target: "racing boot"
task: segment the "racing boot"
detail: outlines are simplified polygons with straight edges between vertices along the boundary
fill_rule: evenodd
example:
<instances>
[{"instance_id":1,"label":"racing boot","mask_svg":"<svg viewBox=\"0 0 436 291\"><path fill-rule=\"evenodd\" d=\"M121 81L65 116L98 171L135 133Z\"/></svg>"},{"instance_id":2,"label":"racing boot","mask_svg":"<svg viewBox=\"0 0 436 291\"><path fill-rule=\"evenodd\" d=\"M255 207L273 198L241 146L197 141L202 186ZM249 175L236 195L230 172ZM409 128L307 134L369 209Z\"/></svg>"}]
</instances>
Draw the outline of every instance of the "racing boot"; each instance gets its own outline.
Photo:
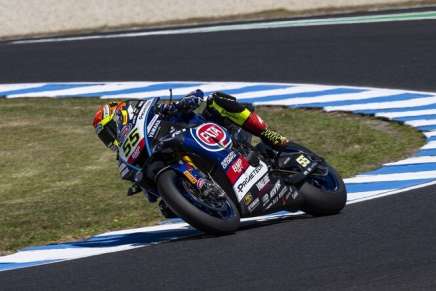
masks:
<instances>
[{"instance_id":1,"label":"racing boot","mask_svg":"<svg viewBox=\"0 0 436 291\"><path fill-rule=\"evenodd\" d=\"M276 131L266 128L265 130L261 132L260 137L262 141L269 145L274 149L279 151L285 149L288 144L289 144L289 140L287 138Z\"/></svg>"},{"instance_id":2,"label":"racing boot","mask_svg":"<svg viewBox=\"0 0 436 291\"><path fill-rule=\"evenodd\" d=\"M243 129L261 138L263 142L270 146L274 149L280 151L284 149L288 145L289 141L287 138L276 131L269 129L267 125L263 120L257 113L253 111L249 116L243 125Z\"/></svg>"},{"instance_id":3,"label":"racing boot","mask_svg":"<svg viewBox=\"0 0 436 291\"><path fill-rule=\"evenodd\" d=\"M141 192L142 190L142 188L137 184L135 183L128 188L127 196L131 196Z\"/></svg>"}]
</instances>

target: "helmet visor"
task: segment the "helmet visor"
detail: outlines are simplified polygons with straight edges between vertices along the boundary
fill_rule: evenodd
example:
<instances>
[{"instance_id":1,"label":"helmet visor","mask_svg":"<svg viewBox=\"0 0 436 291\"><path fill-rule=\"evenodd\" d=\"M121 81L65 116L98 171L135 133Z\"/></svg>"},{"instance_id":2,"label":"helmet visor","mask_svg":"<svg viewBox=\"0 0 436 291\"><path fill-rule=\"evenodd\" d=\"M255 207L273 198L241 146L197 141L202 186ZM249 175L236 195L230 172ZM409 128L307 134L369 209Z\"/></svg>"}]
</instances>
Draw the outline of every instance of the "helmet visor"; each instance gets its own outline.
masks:
<instances>
[{"instance_id":1,"label":"helmet visor","mask_svg":"<svg viewBox=\"0 0 436 291\"><path fill-rule=\"evenodd\" d=\"M116 139L116 128L117 128L116 124L114 120L111 120L104 125L101 124L97 126L96 131L97 134L101 141L108 147L112 147Z\"/></svg>"}]
</instances>

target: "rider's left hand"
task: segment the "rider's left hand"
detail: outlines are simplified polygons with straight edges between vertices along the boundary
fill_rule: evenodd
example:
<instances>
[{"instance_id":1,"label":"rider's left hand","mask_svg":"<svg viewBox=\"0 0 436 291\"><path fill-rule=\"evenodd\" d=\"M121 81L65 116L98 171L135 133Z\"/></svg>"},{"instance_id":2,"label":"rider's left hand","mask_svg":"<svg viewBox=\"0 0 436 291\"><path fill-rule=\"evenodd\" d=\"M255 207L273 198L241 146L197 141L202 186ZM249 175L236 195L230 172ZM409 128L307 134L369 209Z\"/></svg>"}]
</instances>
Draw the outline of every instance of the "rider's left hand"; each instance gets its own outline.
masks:
<instances>
[{"instance_id":1,"label":"rider's left hand","mask_svg":"<svg viewBox=\"0 0 436 291\"><path fill-rule=\"evenodd\" d=\"M197 90L190 93L184 97L178 102L176 103L176 107L181 110L184 111L194 110L196 108L203 102L204 98L204 93L202 90L198 89Z\"/></svg>"}]
</instances>

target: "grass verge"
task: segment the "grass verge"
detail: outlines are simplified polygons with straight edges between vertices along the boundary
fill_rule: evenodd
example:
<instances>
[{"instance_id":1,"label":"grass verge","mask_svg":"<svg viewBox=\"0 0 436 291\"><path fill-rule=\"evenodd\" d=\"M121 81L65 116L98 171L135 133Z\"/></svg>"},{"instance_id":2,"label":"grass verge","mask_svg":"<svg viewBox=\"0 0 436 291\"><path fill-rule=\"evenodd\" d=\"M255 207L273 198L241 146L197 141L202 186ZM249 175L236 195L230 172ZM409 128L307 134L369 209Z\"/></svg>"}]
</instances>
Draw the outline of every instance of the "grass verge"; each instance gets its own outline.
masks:
<instances>
[{"instance_id":1,"label":"grass verge","mask_svg":"<svg viewBox=\"0 0 436 291\"><path fill-rule=\"evenodd\" d=\"M91 121L97 106L102 101L94 99L25 99L9 100L0 100L0 138L2 142L0 149L0 252L10 251L26 246L81 238L104 231L142 226L156 223L161 218L156 206L148 204L141 195L126 198L128 183L119 179L114 154L105 148L95 136ZM375 168L382 163L400 159L409 155L424 143L422 136L412 128L374 119L339 113L327 114L312 110L296 110L262 107L257 110L272 127L278 129L295 141L307 146L324 157L346 177Z\"/></svg>"}]
</instances>

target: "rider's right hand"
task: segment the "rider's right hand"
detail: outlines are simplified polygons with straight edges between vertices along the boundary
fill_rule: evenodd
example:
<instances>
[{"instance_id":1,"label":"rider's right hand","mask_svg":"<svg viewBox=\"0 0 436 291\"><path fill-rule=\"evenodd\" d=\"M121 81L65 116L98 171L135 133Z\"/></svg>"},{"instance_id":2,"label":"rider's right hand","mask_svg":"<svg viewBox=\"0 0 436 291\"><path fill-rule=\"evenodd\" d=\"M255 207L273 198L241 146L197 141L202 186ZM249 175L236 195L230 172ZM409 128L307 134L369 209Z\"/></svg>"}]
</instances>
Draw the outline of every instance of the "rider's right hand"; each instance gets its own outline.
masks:
<instances>
[{"instance_id":1,"label":"rider's right hand","mask_svg":"<svg viewBox=\"0 0 436 291\"><path fill-rule=\"evenodd\" d=\"M163 104L160 104L159 107L159 112L165 115L168 115L176 111L177 108L176 107L175 103L167 103Z\"/></svg>"},{"instance_id":2,"label":"rider's right hand","mask_svg":"<svg viewBox=\"0 0 436 291\"><path fill-rule=\"evenodd\" d=\"M197 90L192 92L185 96L180 100L174 103L170 103L162 104L159 105L159 112L165 115L169 115L176 112L176 111L185 112L190 112L194 110L203 102L204 98L204 92L198 89Z\"/></svg>"}]
</instances>

